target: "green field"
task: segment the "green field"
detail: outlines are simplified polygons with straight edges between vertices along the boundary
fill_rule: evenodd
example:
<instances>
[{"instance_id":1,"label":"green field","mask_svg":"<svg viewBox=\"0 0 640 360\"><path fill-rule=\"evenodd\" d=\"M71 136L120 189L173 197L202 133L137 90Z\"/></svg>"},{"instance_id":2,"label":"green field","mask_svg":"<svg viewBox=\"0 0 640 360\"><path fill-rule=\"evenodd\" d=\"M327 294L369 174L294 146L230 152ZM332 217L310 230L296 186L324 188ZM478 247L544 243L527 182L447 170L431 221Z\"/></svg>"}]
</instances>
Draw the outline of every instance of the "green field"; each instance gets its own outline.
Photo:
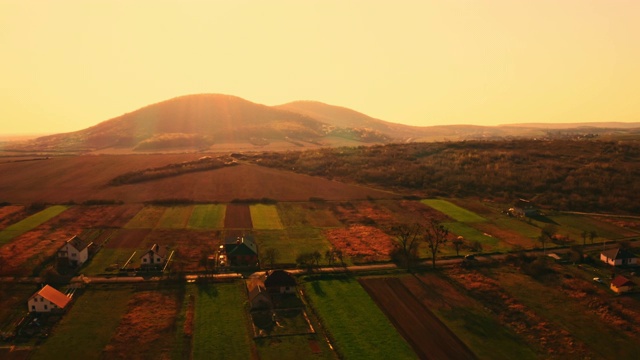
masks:
<instances>
[{"instance_id":1,"label":"green field","mask_svg":"<svg viewBox=\"0 0 640 360\"><path fill-rule=\"evenodd\" d=\"M598 237L609 239L614 239L637 235L637 232L622 228L590 217L578 215L563 214L550 216L549 218L556 222L561 230L561 233L569 236L580 243L582 243L582 239L581 235L584 230L588 232L595 231ZM589 238L587 238L587 243L589 243Z\"/></svg>"},{"instance_id":2,"label":"green field","mask_svg":"<svg viewBox=\"0 0 640 360\"><path fill-rule=\"evenodd\" d=\"M118 273L118 268L122 267L132 254L134 252L130 249L102 248L89 262L86 266L82 268L81 273L88 276L94 276L106 273ZM110 266L115 264L119 265L116 269L109 271L105 270Z\"/></svg>"},{"instance_id":3,"label":"green field","mask_svg":"<svg viewBox=\"0 0 640 360\"><path fill-rule=\"evenodd\" d=\"M305 293L316 311L330 336L333 344L340 356L345 359L415 359L416 355L408 344L399 334L391 323L356 280L351 277L337 280L314 280L303 284Z\"/></svg>"},{"instance_id":4,"label":"green field","mask_svg":"<svg viewBox=\"0 0 640 360\"><path fill-rule=\"evenodd\" d=\"M190 293L195 293L195 310L193 348L193 359L251 359L252 340L248 330L248 319L244 307L247 300L243 283L237 282L230 284L214 284L200 285L193 289L188 289Z\"/></svg>"},{"instance_id":5,"label":"green field","mask_svg":"<svg viewBox=\"0 0 640 360\"><path fill-rule=\"evenodd\" d=\"M156 227L162 229L184 229L189 221L193 210L193 206L176 206L172 207L166 208L163 214L159 220Z\"/></svg>"},{"instance_id":6,"label":"green field","mask_svg":"<svg viewBox=\"0 0 640 360\"><path fill-rule=\"evenodd\" d=\"M445 214L455 220L461 222L469 223L478 222L483 222L487 220L475 213L458 206L448 201L439 199L425 199L420 202L439 211Z\"/></svg>"},{"instance_id":7,"label":"green field","mask_svg":"<svg viewBox=\"0 0 640 360\"><path fill-rule=\"evenodd\" d=\"M254 229L269 230L276 230L285 229L280 219L276 205L255 204L257 205L250 205L251 221L252 219L253 227Z\"/></svg>"},{"instance_id":8,"label":"green field","mask_svg":"<svg viewBox=\"0 0 640 360\"><path fill-rule=\"evenodd\" d=\"M467 242L472 241L480 241L483 246L483 251L488 252L504 249L508 246L503 243L497 238L486 235L480 231L466 224L458 222L448 222L443 224L449 231L457 236L462 236Z\"/></svg>"},{"instance_id":9,"label":"green field","mask_svg":"<svg viewBox=\"0 0 640 360\"><path fill-rule=\"evenodd\" d=\"M53 333L42 346L38 347L30 359L102 359L102 352L113 336L122 316L126 312L128 302L134 292L132 287L120 285L111 287L104 286L87 288L78 298L54 329Z\"/></svg>"},{"instance_id":10,"label":"green field","mask_svg":"<svg viewBox=\"0 0 640 360\"><path fill-rule=\"evenodd\" d=\"M226 205L222 204L208 204L204 205L195 205L187 226L188 229L220 229L224 227L224 220L226 209Z\"/></svg>"},{"instance_id":11,"label":"green field","mask_svg":"<svg viewBox=\"0 0 640 360\"><path fill-rule=\"evenodd\" d=\"M146 206L141 210L126 224L125 224L124 228L129 229L154 229L162 217L165 211L165 207L153 206Z\"/></svg>"},{"instance_id":12,"label":"green field","mask_svg":"<svg viewBox=\"0 0 640 360\"><path fill-rule=\"evenodd\" d=\"M7 243L14 238L33 229L63 212L69 208L68 206L59 205L55 205L47 208L20 221L9 226L0 232L0 245Z\"/></svg>"},{"instance_id":13,"label":"green field","mask_svg":"<svg viewBox=\"0 0 640 360\"><path fill-rule=\"evenodd\" d=\"M266 265L264 254L266 249L273 248L277 250L278 255L275 263L288 264L296 263L296 258L299 254L318 251L323 255L332 246L329 242L322 234L321 229L311 228L290 228L285 230L264 230L255 232L255 237L257 242L262 264Z\"/></svg>"}]
</instances>

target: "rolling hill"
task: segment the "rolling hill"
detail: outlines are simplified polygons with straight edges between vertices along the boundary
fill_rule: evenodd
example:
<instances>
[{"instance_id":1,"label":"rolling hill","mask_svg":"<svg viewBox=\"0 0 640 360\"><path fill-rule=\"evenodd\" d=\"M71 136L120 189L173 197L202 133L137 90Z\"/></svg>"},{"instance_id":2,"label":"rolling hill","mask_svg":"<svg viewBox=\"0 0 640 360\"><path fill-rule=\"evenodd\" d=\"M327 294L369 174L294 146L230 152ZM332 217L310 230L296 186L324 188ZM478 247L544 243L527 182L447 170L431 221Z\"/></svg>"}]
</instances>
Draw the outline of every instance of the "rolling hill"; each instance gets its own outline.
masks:
<instances>
[{"instance_id":1,"label":"rolling hill","mask_svg":"<svg viewBox=\"0 0 640 360\"><path fill-rule=\"evenodd\" d=\"M424 127L409 126L376 119L347 108L311 101L298 101L276 106L267 106L251 102L235 96L216 94L199 94L182 96L147 106L79 131L45 136L21 142L3 145L5 151L125 153L138 152L274 150L297 148L311 148L327 146L350 146L368 144L379 144L392 142L491 139L515 137L544 137L571 128L571 124L560 126L532 124L497 126L448 125ZM603 134L603 128L609 133L637 134L640 124L627 124L599 123L592 126L578 124L573 126L575 133L592 133Z\"/></svg>"}]
</instances>

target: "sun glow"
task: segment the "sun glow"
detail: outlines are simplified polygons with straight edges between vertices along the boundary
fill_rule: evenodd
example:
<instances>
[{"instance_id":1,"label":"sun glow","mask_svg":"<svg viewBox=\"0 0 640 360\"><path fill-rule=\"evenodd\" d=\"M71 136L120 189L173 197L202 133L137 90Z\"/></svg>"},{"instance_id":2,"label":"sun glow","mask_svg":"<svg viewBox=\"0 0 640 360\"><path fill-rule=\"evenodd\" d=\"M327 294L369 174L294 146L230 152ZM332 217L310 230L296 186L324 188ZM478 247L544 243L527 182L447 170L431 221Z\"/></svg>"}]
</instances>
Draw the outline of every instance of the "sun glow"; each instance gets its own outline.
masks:
<instances>
[{"instance_id":1,"label":"sun glow","mask_svg":"<svg viewBox=\"0 0 640 360\"><path fill-rule=\"evenodd\" d=\"M152 103L191 93L229 93L260 104L275 105L296 100L314 100L347 107L384 120L415 125L464 124L494 125L502 123L543 122L639 121L640 109L636 98L640 88L640 1L583 0L397 1L247 1L115 1L93 2L66 0L45 2L8 0L0 3L1 86L0 91L0 133L64 132L82 129Z\"/></svg>"}]
</instances>

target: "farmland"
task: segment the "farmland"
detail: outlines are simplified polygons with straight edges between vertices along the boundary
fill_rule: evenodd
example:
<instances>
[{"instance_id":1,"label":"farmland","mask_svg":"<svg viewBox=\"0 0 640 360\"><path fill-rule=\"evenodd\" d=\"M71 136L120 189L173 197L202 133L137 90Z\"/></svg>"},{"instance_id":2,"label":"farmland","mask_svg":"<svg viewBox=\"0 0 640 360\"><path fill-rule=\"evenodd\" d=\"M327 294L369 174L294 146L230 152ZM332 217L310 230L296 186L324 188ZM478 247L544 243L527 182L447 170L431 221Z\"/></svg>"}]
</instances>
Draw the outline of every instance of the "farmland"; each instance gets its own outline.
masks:
<instances>
[{"instance_id":1,"label":"farmland","mask_svg":"<svg viewBox=\"0 0 640 360\"><path fill-rule=\"evenodd\" d=\"M42 188L38 199L55 200L39 209L27 202L0 207L0 277L8 283L0 283L0 323L4 332L24 312L26 299L36 290L35 284L12 284L10 279L49 280L64 290L72 277L83 273L86 286L76 293L72 306L54 327L48 338L29 342L26 350L35 360L60 351L70 343L74 348L73 358L202 358L297 359L415 358L442 351L442 344L460 351L459 358L610 358L609 353L624 359L637 352L640 307L637 296L614 296L606 286L592 281L594 275L607 280L613 271L597 262L604 240L609 248L619 239L636 237L640 232L640 221L632 217L611 217L546 210L542 217L518 218L502 212L512 204L494 199L399 196L392 193L243 163L237 166L110 188L106 174L100 174L77 189L56 179ZM227 236L250 233L256 240L261 268L295 268L305 304L304 312L285 313L272 337L255 336L244 280L252 271L239 268L215 268L210 260ZM432 219L449 229L448 242L440 247L438 257L452 262L472 253L482 260L474 265L438 265L437 271L418 267L413 275L394 268L389 254L399 242L390 229L396 224L426 223ZM92 243L90 261L65 273L56 273L56 252L74 234ZM141 256L155 244L165 245L173 256L165 272L141 272ZM552 223L565 241L545 245L557 252L568 265L556 264L537 257L541 230ZM108 165L112 158L88 157L71 159L54 158L50 161L68 170L73 162L95 169ZM361 275L314 274L319 266L332 268L340 263L373 267ZM148 166L159 167L190 157L186 155L152 157ZM112 177L141 168L145 163L132 156L133 163L108 172ZM236 280L208 282L216 272L228 273ZM423 264L430 256L422 242L417 253ZM183 274L202 277L194 283L181 282ZM317 255L311 263L299 260L305 254ZM51 164L43 160L36 165L46 172ZM458 250L452 243L458 238L464 242ZM316 332L303 333L311 323ZM592 239L583 237L588 233L598 234ZM435 334L431 339L420 336L425 333ZM625 271L636 282L640 278ZM363 271L359 266L347 270ZM20 163L2 166L20 167Z\"/></svg>"}]
</instances>

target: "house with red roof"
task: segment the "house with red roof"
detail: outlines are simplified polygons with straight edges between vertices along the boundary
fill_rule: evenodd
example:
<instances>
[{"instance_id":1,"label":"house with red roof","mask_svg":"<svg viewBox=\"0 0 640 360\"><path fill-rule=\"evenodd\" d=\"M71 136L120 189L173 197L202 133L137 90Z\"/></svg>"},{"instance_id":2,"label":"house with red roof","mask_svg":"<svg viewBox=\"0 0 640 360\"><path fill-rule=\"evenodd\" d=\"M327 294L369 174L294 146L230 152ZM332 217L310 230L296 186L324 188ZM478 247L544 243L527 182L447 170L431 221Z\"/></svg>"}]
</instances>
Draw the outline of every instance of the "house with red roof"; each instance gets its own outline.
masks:
<instances>
[{"instance_id":1,"label":"house with red roof","mask_svg":"<svg viewBox=\"0 0 640 360\"><path fill-rule=\"evenodd\" d=\"M635 285L635 283L630 280L622 275L617 275L612 281L610 285L611 290L617 293L624 293L632 290Z\"/></svg>"},{"instance_id":2,"label":"house with red roof","mask_svg":"<svg viewBox=\"0 0 640 360\"><path fill-rule=\"evenodd\" d=\"M65 309L71 301L71 298L54 288L48 285L46 285L28 299L28 308L29 312L43 312L60 311Z\"/></svg>"}]
</instances>

